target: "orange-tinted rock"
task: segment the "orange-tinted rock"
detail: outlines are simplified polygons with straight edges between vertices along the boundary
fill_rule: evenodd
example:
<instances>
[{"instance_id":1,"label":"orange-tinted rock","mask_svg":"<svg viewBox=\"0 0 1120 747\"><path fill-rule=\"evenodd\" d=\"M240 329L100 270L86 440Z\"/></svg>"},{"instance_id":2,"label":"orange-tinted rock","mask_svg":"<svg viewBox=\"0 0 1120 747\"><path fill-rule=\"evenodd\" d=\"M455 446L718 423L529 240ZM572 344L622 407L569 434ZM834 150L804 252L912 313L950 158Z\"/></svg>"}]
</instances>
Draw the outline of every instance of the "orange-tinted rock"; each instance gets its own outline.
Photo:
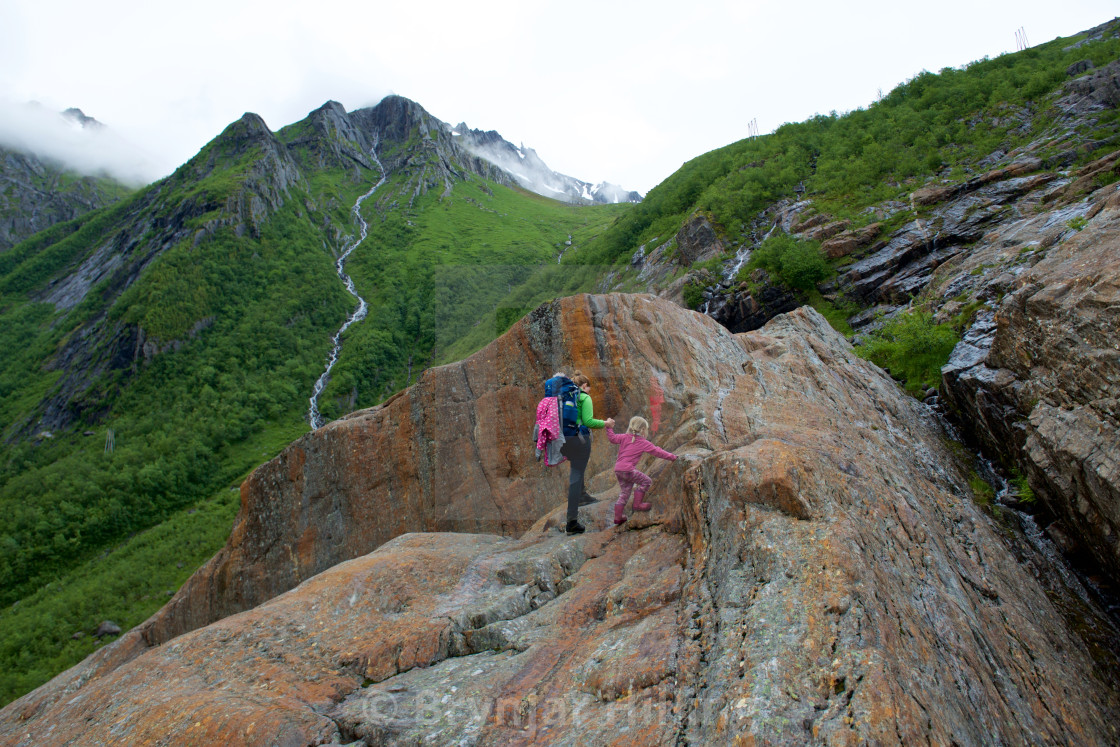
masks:
<instances>
[{"instance_id":1,"label":"orange-tinted rock","mask_svg":"<svg viewBox=\"0 0 1120 747\"><path fill-rule=\"evenodd\" d=\"M471 379L473 396L441 410L450 419L503 386L500 351L520 340L558 339L596 379L605 411L622 416L646 412L654 393L661 411L657 443L682 456L675 462L647 460L653 508L614 528L608 514L617 491L605 438L596 442L590 487L604 499L580 511L589 533L570 537L559 532L564 510L557 495L518 539L469 533L405 534L370 553L323 571L284 595L111 665L92 658L0 712L0 742L7 744L116 743L375 744L940 744L1115 744L1118 708L1115 655L1084 643L1060 609L1076 597L1018 558L1023 551L972 499L967 478L936 420L881 371L860 359L814 310L802 309L774 320L759 332L734 336L708 319L650 297L613 295L567 299L532 313L480 356L492 378ZM344 435L369 419L394 416L384 427L416 447L396 453L399 479L380 488L402 496L423 495L426 420L398 403L422 401L423 382L394 402L303 438L302 484L338 510L361 493L335 497L343 487L325 453L346 458ZM495 506L517 512L537 496L525 471L510 470L509 481L521 475L522 504L500 478L489 486ZM506 452L481 449L466 455L488 476ZM546 372L558 365L545 345L523 347ZM443 497L452 505L475 485L464 477ZM305 534L263 522L281 530L272 541L291 547ZM239 526L240 543L268 541Z\"/></svg>"}]
</instances>

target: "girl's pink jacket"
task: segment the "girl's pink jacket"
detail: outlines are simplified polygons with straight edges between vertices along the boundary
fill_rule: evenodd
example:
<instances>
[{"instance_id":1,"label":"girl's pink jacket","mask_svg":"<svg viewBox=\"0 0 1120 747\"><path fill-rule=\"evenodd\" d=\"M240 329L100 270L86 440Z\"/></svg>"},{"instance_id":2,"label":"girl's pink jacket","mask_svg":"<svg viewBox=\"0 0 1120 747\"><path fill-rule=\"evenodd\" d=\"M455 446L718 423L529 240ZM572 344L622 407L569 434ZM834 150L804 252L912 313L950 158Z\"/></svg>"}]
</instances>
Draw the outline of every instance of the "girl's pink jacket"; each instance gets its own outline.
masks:
<instances>
[{"instance_id":1,"label":"girl's pink jacket","mask_svg":"<svg viewBox=\"0 0 1120 747\"><path fill-rule=\"evenodd\" d=\"M635 469L637 463L643 453L650 453L657 457L672 461L676 460L677 456L658 447L646 439L638 435L629 433L617 434L608 426L606 432L608 439L613 443L619 445L619 452L615 466L615 471L629 471Z\"/></svg>"}]
</instances>

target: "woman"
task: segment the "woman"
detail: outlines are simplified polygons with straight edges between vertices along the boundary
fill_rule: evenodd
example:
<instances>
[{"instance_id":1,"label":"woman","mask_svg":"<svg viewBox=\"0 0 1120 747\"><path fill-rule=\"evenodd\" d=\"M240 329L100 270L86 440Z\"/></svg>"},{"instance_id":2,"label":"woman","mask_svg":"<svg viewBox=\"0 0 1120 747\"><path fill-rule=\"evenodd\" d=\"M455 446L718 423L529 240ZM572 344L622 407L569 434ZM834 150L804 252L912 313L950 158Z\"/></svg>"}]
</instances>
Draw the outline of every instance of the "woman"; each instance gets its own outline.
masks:
<instances>
[{"instance_id":1,"label":"woman","mask_svg":"<svg viewBox=\"0 0 1120 747\"><path fill-rule=\"evenodd\" d=\"M578 507L595 501L589 495L585 501L584 479L586 467L590 457L592 440L590 429L601 429L607 426L613 427L615 421L609 418L605 421L595 419L593 413L593 403L590 394L590 381L586 375L578 371L570 378L581 390L578 400L580 435L566 440L560 451L568 460L571 466L569 482L566 531L569 535L585 532L585 527L578 522Z\"/></svg>"}]
</instances>

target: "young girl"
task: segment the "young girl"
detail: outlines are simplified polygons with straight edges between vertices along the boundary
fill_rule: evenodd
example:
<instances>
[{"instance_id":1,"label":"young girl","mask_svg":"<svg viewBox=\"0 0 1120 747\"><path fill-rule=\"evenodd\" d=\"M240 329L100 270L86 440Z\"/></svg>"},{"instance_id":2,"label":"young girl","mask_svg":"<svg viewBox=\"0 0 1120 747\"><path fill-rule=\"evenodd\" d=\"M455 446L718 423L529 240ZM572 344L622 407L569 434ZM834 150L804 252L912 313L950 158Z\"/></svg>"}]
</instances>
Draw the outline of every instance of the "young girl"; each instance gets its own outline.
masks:
<instances>
[{"instance_id":1,"label":"young girl","mask_svg":"<svg viewBox=\"0 0 1120 747\"><path fill-rule=\"evenodd\" d=\"M626 504L633 489L633 510L638 511L649 511L652 505L643 501L644 495L651 486L651 479L635 467L642 454L649 453L666 460L675 461L677 456L661 449L647 440L649 429L648 423L643 417L634 416L630 421L626 434L615 434L611 426L606 427L607 438L613 443L619 445L619 451L615 467L616 476L620 486L620 494L614 508L614 525L621 525L626 519L624 512Z\"/></svg>"}]
</instances>

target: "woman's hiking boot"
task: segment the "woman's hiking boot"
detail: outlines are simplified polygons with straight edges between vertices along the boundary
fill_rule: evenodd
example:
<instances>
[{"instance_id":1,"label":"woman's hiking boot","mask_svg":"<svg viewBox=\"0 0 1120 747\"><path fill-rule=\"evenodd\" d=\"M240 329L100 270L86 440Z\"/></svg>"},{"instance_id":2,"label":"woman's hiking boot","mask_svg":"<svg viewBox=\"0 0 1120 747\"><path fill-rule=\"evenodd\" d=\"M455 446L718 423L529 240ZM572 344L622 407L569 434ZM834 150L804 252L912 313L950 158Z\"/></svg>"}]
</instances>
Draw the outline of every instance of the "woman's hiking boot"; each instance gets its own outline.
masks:
<instances>
[{"instance_id":1,"label":"woman's hiking boot","mask_svg":"<svg viewBox=\"0 0 1120 747\"><path fill-rule=\"evenodd\" d=\"M642 492L635 491L633 499L633 509L637 511L648 511L652 509L652 504L644 502L644 493Z\"/></svg>"},{"instance_id":2,"label":"woman's hiking boot","mask_svg":"<svg viewBox=\"0 0 1120 747\"><path fill-rule=\"evenodd\" d=\"M570 535L575 534L580 534L585 531L585 527L576 520L571 520L567 522L566 533Z\"/></svg>"},{"instance_id":3,"label":"woman's hiking boot","mask_svg":"<svg viewBox=\"0 0 1120 747\"><path fill-rule=\"evenodd\" d=\"M592 504L598 502L598 499L592 496L585 491L579 499L577 503L577 507L580 507Z\"/></svg>"}]
</instances>

